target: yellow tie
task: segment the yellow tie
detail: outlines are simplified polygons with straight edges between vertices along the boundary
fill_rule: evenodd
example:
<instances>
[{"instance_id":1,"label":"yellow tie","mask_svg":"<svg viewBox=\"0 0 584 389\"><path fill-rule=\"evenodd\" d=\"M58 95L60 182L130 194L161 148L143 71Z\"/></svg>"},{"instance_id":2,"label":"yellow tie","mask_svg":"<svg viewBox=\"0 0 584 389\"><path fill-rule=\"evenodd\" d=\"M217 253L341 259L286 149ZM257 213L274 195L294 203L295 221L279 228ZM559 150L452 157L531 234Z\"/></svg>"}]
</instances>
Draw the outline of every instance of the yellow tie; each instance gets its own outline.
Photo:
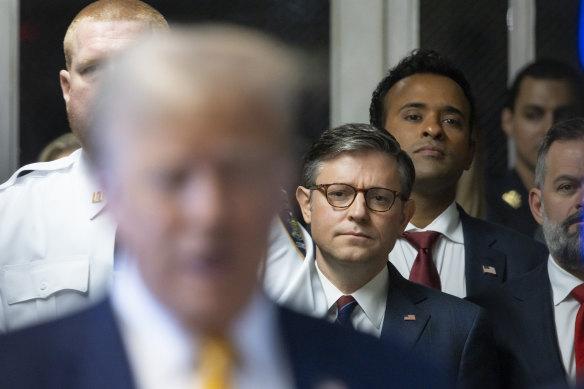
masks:
<instances>
[{"instance_id":1,"label":"yellow tie","mask_svg":"<svg viewBox=\"0 0 584 389\"><path fill-rule=\"evenodd\" d=\"M202 389L230 389L231 376L235 362L235 353L229 342L225 338L219 337L206 337L201 343L199 364L197 370L200 380Z\"/></svg>"}]
</instances>

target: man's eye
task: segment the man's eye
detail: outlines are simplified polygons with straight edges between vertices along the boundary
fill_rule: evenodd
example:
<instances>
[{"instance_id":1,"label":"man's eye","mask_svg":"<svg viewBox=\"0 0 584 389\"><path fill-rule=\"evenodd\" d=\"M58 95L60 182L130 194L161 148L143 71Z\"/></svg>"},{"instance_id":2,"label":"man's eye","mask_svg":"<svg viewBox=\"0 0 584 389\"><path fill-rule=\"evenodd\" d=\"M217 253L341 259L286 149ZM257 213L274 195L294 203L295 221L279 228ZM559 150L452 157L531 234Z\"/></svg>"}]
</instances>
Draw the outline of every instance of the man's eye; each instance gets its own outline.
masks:
<instances>
[{"instance_id":1,"label":"man's eye","mask_svg":"<svg viewBox=\"0 0 584 389\"><path fill-rule=\"evenodd\" d=\"M419 115L415 114L409 114L405 116L405 120L412 121L418 121L422 119L423 118Z\"/></svg>"},{"instance_id":2,"label":"man's eye","mask_svg":"<svg viewBox=\"0 0 584 389\"><path fill-rule=\"evenodd\" d=\"M461 122L459 119L451 118L447 118L443 120L444 123L450 126L456 127L460 127L461 126Z\"/></svg>"},{"instance_id":3,"label":"man's eye","mask_svg":"<svg viewBox=\"0 0 584 389\"><path fill-rule=\"evenodd\" d=\"M576 188L573 185L569 184L563 184L559 186L558 190L561 192L570 192L574 190Z\"/></svg>"},{"instance_id":4,"label":"man's eye","mask_svg":"<svg viewBox=\"0 0 584 389\"><path fill-rule=\"evenodd\" d=\"M543 116L543 112L538 110L529 110L524 112L524 117L529 120L535 121L536 120L540 120Z\"/></svg>"}]
</instances>

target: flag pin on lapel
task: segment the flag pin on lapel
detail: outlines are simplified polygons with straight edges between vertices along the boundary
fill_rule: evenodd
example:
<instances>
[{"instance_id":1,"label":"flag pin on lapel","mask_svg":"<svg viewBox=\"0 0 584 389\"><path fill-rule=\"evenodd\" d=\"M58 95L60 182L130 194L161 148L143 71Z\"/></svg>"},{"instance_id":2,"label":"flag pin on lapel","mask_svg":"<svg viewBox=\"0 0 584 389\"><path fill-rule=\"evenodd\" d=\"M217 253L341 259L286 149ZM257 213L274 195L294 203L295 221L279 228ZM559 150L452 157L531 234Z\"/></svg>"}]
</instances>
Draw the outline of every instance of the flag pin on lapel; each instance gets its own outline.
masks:
<instances>
[{"instance_id":1,"label":"flag pin on lapel","mask_svg":"<svg viewBox=\"0 0 584 389\"><path fill-rule=\"evenodd\" d=\"M414 321L416 320L416 316L413 314L409 314L405 316L404 317L404 321Z\"/></svg>"},{"instance_id":2,"label":"flag pin on lapel","mask_svg":"<svg viewBox=\"0 0 584 389\"><path fill-rule=\"evenodd\" d=\"M101 203L103 200L103 192L101 191L97 191L99 192L93 192L92 201L92 203Z\"/></svg>"},{"instance_id":3,"label":"flag pin on lapel","mask_svg":"<svg viewBox=\"0 0 584 389\"><path fill-rule=\"evenodd\" d=\"M496 269L492 266L486 266L484 265L482 266L483 274L487 274L496 275Z\"/></svg>"}]
</instances>

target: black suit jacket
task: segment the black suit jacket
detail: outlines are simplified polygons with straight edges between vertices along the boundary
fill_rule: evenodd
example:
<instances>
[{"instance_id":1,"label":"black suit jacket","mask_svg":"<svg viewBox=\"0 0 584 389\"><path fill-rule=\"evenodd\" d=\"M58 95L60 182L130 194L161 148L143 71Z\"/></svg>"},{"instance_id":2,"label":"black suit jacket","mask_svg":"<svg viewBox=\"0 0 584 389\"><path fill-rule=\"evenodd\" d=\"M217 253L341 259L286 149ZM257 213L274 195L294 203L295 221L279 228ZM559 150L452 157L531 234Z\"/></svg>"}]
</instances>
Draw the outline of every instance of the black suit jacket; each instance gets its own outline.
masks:
<instances>
[{"instance_id":1,"label":"black suit jacket","mask_svg":"<svg viewBox=\"0 0 584 389\"><path fill-rule=\"evenodd\" d=\"M400 340L403 346L441 364L446 374L457 379L459 387L472 388L499 388L499 373L492 333L483 309L472 303L425 286L406 280L391 263L388 263L389 275L389 289L385 315L382 329L381 338Z\"/></svg>"},{"instance_id":2,"label":"black suit jacket","mask_svg":"<svg viewBox=\"0 0 584 389\"><path fill-rule=\"evenodd\" d=\"M69 317L0 337L0 388L87 389L130 389L136 386L109 301L105 300L92 308ZM295 313L280 307L278 313L284 351L289 358L296 386L300 388L325 387L328 382L334 387L359 388L450 387L439 370L420 360L414 358L397 345L387 348L376 339L363 334L351 333L331 324Z\"/></svg>"},{"instance_id":3,"label":"black suit jacket","mask_svg":"<svg viewBox=\"0 0 584 389\"><path fill-rule=\"evenodd\" d=\"M544 245L522 234L507 228L470 216L459 206L458 208L462 224L465 249L465 264L466 286L467 295L475 295L517 276L526 273L547 260L548 252Z\"/></svg>"},{"instance_id":4,"label":"black suit jacket","mask_svg":"<svg viewBox=\"0 0 584 389\"><path fill-rule=\"evenodd\" d=\"M529 273L480 295L468 297L470 300L486 308L492 325L501 364L503 387L510 388L556 387L567 384L556 335L551 287L546 262Z\"/></svg>"}]
</instances>

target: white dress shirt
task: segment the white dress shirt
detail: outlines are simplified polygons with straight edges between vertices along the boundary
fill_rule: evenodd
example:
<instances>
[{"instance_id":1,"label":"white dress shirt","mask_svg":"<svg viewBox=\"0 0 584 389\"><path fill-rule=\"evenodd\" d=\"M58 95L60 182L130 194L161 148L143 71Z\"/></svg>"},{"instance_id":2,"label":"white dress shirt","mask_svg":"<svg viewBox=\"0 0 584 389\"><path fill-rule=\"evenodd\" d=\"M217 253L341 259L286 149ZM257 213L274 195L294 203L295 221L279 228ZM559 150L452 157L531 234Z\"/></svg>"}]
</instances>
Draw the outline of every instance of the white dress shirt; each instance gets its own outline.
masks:
<instances>
[{"instance_id":1,"label":"white dress shirt","mask_svg":"<svg viewBox=\"0 0 584 389\"><path fill-rule=\"evenodd\" d=\"M556 328L556 332L562 360L569 381L575 384L576 376L576 366L574 348L575 322L578 311L580 307L580 303L570 294L573 289L584 282L578 278L561 268L550 255L548 261L548 270L552 291L554 310L554 317Z\"/></svg>"},{"instance_id":2,"label":"white dress shirt","mask_svg":"<svg viewBox=\"0 0 584 389\"><path fill-rule=\"evenodd\" d=\"M102 298L106 291L111 275L115 234L115 225L104 210L106 200L101 197L101 189L93 178L87 156L82 150L77 150L69 156L55 161L31 164L19 169L10 179L0 186L0 333L50 320L82 308ZM24 171L33 171L20 177Z\"/></svg>"},{"instance_id":3,"label":"white dress shirt","mask_svg":"<svg viewBox=\"0 0 584 389\"><path fill-rule=\"evenodd\" d=\"M134 263L126 257L122 259L122 263L112 289L112 301L137 386L141 389L188 389L200 387L195 370L197 362L197 346L198 340L184 330L173 316L150 292L144 284ZM293 376L279 335L275 307L258 293L244 311L233 327L230 336L238 356L238 362L234 374L234 388L249 389L262 387L287 389L293 387Z\"/></svg>"},{"instance_id":4,"label":"white dress shirt","mask_svg":"<svg viewBox=\"0 0 584 389\"><path fill-rule=\"evenodd\" d=\"M463 230L456 204L452 204L425 228L421 229L410 223L406 226L406 231L412 232L423 231L435 231L442 234L434 245L431 253L441 281L442 291L461 298L466 297L465 256ZM403 238L399 238L389 256L389 261L394 265L404 278L409 279L411 270L418 252L412 245Z\"/></svg>"},{"instance_id":5,"label":"white dress shirt","mask_svg":"<svg viewBox=\"0 0 584 389\"><path fill-rule=\"evenodd\" d=\"M285 283L274 287L274 283L264 283L265 292L274 301L289 308L317 318L325 318L333 322L337 315L336 301L342 294L317 268L314 253L303 261L300 268L293 272L287 274L288 278ZM389 273L385 267L380 273L352 295L359 304L353 312L351 317L354 328L376 336L380 336L385 312L389 282ZM267 262L267 267L272 266L271 272L277 272L278 263Z\"/></svg>"},{"instance_id":6,"label":"white dress shirt","mask_svg":"<svg viewBox=\"0 0 584 389\"><path fill-rule=\"evenodd\" d=\"M351 322L356 330L380 337L385 313L389 283L389 274L387 268L383 268L377 275L361 288L351 294L358 304L354 309L351 316ZM338 314L337 301L343 294L323 275L315 261L316 269L324 291L329 309L325 314L326 319L332 322L336 320Z\"/></svg>"}]
</instances>

